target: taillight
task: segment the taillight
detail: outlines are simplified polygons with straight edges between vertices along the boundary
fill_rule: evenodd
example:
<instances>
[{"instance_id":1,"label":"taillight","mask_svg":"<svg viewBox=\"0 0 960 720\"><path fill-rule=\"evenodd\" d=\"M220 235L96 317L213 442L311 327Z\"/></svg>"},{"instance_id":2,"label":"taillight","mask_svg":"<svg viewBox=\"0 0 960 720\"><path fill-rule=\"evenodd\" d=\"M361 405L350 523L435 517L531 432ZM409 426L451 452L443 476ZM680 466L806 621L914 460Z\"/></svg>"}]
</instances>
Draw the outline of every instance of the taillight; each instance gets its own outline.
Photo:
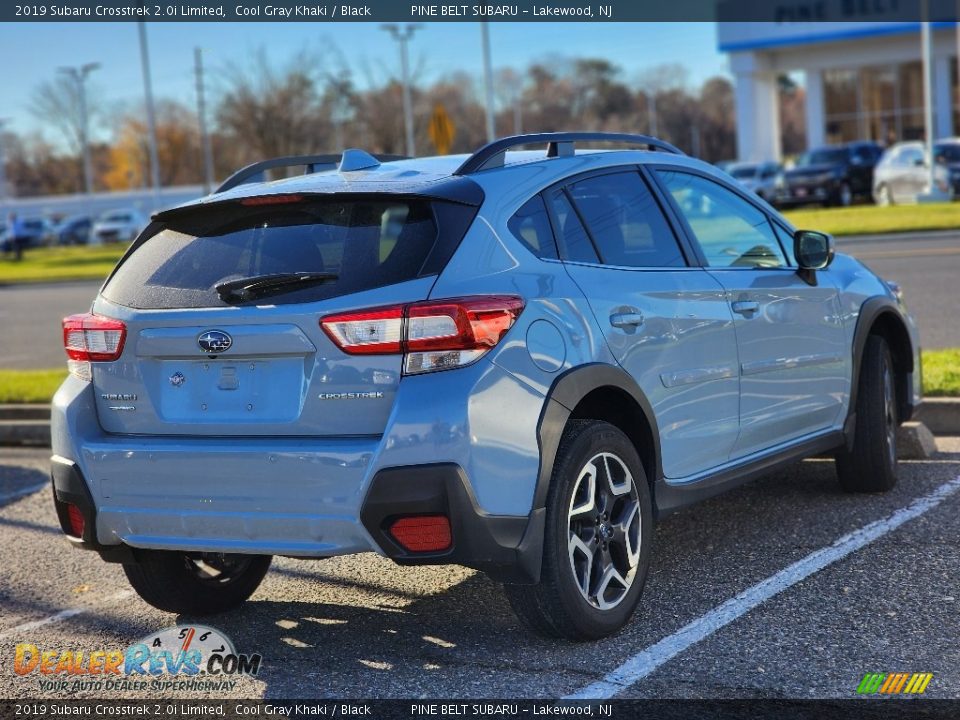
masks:
<instances>
[{"instance_id":1,"label":"taillight","mask_svg":"<svg viewBox=\"0 0 960 720\"><path fill-rule=\"evenodd\" d=\"M123 349L126 332L125 324L118 320L88 313L66 317L62 322L64 347L68 358L68 367L71 373L85 380L91 380L90 362L109 362L119 358Z\"/></svg>"},{"instance_id":2,"label":"taillight","mask_svg":"<svg viewBox=\"0 0 960 720\"><path fill-rule=\"evenodd\" d=\"M349 354L399 354L402 350L401 345L403 321L403 306L385 308L327 316L321 322L321 326L330 338L343 350Z\"/></svg>"},{"instance_id":3,"label":"taillight","mask_svg":"<svg viewBox=\"0 0 960 720\"><path fill-rule=\"evenodd\" d=\"M521 298L510 296L483 296L424 302L332 315L321 319L321 327L340 349L349 354L404 354L404 373L413 374L459 367L469 364L497 345L516 320L524 306Z\"/></svg>"}]
</instances>

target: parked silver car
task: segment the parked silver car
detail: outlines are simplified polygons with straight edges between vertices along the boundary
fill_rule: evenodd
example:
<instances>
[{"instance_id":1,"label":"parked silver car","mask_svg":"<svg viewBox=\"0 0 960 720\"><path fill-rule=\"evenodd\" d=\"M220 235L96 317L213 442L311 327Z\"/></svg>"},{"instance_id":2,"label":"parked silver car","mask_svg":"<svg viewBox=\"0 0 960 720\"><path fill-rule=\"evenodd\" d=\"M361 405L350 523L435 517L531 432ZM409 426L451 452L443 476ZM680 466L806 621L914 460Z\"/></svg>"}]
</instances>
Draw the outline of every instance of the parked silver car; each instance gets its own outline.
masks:
<instances>
[{"instance_id":1,"label":"parked silver car","mask_svg":"<svg viewBox=\"0 0 960 720\"><path fill-rule=\"evenodd\" d=\"M725 170L746 189L758 195L769 202L773 202L776 194L776 179L782 171L782 166L775 162L765 162L761 163L736 163Z\"/></svg>"},{"instance_id":2,"label":"parked silver car","mask_svg":"<svg viewBox=\"0 0 960 720\"><path fill-rule=\"evenodd\" d=\"M90 244L96 245L117 242L130 242L147 226L147 220L136 209L118 209L109 211L100 216L93 225L89 239Z\"/></svg>"},{"instance_id":3,"label":"parked silver car","mask_svg":"<svg viewBox=\"0 0 960 720\"><path fill-rule=\"evenodd\" d=\"M926 145L920 141L896 143L886 151L875 169L873 191L874 200L880 205L916 203L918 195L927 191L930 177L930 173L926 158ZM953 200L960 196L960 138L949 138L938 141L934 146L934 181L937 189Z\"/></svg>"}]
</instances>

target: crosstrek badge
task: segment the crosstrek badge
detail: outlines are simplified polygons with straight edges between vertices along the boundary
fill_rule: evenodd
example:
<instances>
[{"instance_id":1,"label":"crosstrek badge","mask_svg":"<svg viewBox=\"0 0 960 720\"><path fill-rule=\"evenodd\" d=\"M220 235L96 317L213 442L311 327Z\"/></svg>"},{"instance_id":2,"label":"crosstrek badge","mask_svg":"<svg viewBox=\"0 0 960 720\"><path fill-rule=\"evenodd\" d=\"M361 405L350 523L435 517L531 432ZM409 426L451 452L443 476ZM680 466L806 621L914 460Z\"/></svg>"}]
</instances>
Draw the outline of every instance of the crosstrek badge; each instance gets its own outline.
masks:
<instances>
[{"instance_id":1,"label":"crosstrek badge","mask_svg":"<svg viewBox=\"0 0 960 720\"><path fill-rule=\"evenodd\" d=\"M382 399L384 396L383 392L379 391L370 391L366 392L353 392L331 393L322 393L318 395L319 399L324 400L351 399Z\"/></svg>"}]
</instances>

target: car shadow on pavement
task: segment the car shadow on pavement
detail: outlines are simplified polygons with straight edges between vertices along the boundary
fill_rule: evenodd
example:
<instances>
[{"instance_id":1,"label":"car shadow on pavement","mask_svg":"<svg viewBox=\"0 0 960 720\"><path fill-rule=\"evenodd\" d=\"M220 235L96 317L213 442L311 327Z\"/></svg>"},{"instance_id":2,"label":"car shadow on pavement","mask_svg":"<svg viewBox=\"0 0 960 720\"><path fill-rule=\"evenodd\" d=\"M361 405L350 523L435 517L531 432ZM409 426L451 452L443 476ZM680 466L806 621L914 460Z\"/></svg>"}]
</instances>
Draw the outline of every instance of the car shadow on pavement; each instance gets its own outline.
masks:
<instances>
[{"instance_id":1,"label":"car shadow on pavement","mask_svg":"<svg viewBox=\"0 0 960 720\"><path fill-rule=\"evenodd\" d=\"M14 464L0 463L0 509L5 506L35 492L50 481L49 475L41 471Z\"/></svg>"},{"instance_id":2,"label":"car shadow on pavement","mask_svg":"<svg viewBox=\"0 0 960 720\"><path fill-rule=\"evenodd\" d=\"M371 597L361 605L320 602L282 602L254 599L234 613L208 618L178 617L178 623L203 622L223 631L234 640L239 652L261 652L265 664L257 679L266 684L265 698L284 698L416 696L415 686L434 670L456 670L463 664L473 668L484 661L474 652L478 643L483 643L482 656L490 653L501 658L500 670L510 671L510 648L515 646L519 628L498 585L479 573L430 596L414 596L328 575L293 572L322 584L368 589ZM533 643L548 642L530 637Z\"/></svg>"}]
</instances>

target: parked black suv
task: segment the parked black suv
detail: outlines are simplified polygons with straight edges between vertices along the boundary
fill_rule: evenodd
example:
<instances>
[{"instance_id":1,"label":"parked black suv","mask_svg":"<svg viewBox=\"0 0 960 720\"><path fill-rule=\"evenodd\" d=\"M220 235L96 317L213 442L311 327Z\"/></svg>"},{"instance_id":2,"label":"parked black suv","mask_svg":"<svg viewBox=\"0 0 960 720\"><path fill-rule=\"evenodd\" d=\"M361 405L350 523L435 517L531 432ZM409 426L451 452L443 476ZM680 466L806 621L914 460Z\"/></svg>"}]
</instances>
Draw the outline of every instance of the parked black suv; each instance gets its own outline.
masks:
<instances>
[{"instance_id":1,"label":"parked black suv","mask_svg":"<svg viewBox=\"0 0 960 720\"><path fill-rule=\"evenodd\" d=\"M792 169L786 171L776 197L776 204L782 207L816 203L826 206L832 205L847 206L859 197L872 198L873 171L882 153L881 146L873 142L854 142L849 144L816 148L803 154Z\"/></svg>"}]
</instances>

